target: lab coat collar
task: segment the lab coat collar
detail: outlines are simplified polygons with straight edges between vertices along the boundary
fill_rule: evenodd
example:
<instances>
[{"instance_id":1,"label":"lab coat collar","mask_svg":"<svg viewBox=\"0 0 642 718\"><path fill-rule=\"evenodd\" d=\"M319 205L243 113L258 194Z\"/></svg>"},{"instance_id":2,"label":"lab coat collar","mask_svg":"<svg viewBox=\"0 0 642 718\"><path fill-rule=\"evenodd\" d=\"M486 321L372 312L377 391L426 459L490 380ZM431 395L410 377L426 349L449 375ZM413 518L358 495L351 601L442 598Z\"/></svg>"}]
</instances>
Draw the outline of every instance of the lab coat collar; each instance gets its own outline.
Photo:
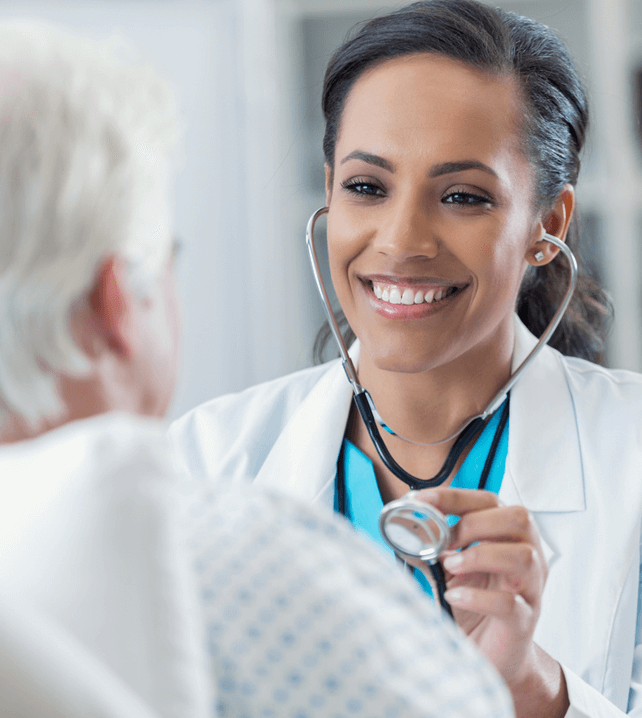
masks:
<instances>
[{"instance_id":1,"label":"lab coat collar","mask_svg":"<svg viewBox=\"0 0 642 718\"><path fill-rule=\"evenodd\" d=\"M521 504L532 512L569 512L586 510L579 434L573 401L568 384L562 355L549 347L545 347L517 383L511 392L508 457L500 497L507 504ZM515 343L512 368L513 372L538 341L515 316Z\"/></svg>"},{"instance_id":2,"label":"lab coat collar","mask_svg":"<svg viewBox=\"0 0 642 718\"><path fill-rule=\"evenodd\" d=\"M544 348L511 391L508 457L500 497L506 505L520 504L533 512L561 512L585 510L584 488L577 422L562 357L554 349ZM308 502L319 502L331 507L333 503L336 465L352 400L352 391L340 361L336 360L329 367L294 413L277 440L255 480L256 484L287 493ZM513 370L519 365L538 341L515 316L515 344L513 358ZM356 366L358 359L359 347L358 342L349 350Z\"/></svg>"}]
</instances>

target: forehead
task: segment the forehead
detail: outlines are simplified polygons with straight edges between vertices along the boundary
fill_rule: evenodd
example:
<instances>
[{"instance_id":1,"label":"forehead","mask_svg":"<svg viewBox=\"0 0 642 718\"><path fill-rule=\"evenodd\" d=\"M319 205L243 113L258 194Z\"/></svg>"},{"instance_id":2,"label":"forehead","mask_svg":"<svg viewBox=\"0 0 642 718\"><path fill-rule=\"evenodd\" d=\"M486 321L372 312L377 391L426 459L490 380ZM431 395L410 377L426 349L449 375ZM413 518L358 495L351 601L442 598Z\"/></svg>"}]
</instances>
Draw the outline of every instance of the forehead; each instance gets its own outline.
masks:
<instances>
[{"instance_id":1,"label":"forehead","mask_svg":"<svg viewBox=\"0 0 642 718\"><path fill-rule=\"evenodd\" d=\"M438 160L434 155L447 156L448 162L460 157L499 161L502 155L522 155L521 145L522 105L519 88L513 76L487 73L461 62L426 52L387 61L365 72L356 82L348 95L342 116L337 145L351 151L346 145L358 144L360 148L375 151L405 154L432 162Z\"/></svg>"}]
</instances>

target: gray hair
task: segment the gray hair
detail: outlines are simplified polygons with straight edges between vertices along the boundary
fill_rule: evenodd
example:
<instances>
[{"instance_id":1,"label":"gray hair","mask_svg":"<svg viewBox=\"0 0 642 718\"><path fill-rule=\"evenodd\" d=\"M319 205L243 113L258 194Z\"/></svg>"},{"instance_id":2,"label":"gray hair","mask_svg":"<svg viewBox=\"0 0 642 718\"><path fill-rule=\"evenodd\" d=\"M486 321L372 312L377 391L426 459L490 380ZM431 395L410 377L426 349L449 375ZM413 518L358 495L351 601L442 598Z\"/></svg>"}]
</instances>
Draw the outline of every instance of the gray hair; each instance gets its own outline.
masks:
<instances>
[{"instance_id":1,"label":"gray hair","mask_svg":"<svg viewBox=\"0 0 642 718\"><path fill-rule=\"evenodd\" d=\"M54 374L83 375L89 368L89 362L72 337L69 323L71 306L89 290L101 263L116 253L127 263L133 288L143 293L165 263L171 247L170 188L171 167L178 129L173 91L147 64L141 62L121 40L94 41L51 26L25 21L0 22L0 424L10 411L34 425L60 414L63 409Z\"/></svg>"}]
</instances>

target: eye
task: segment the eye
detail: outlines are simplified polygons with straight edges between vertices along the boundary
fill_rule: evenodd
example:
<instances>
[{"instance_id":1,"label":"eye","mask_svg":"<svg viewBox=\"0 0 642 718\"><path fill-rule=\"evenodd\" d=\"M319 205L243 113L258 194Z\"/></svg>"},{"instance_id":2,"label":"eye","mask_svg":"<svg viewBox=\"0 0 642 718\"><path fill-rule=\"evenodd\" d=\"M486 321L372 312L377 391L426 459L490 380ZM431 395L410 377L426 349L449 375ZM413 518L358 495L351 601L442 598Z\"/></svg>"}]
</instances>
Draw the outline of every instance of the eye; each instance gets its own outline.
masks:
<instances>
[{"instance_id":1,"label":"eye","mask_svg":"<svg viewBox=\"0 0 642 718\"><path fill-rule=\"evenodd\" d=\"M442 203L464 206L480 207L481 206L488 206L492 204L491 200L486 196L476 194L462 190L455 190L442 198Z\"/></svg>"},{"instance_id":2,"label":"eye","mask_svg":"<svg viewBox=\"0 0 642 718\"><path fill-rule=\"evenodd\" d=\"M378 184L369 179L357 177L341 183L341 187L351 194L367 197L381 197L385 196L385 190Z\"/></svg>"}]
</instances>

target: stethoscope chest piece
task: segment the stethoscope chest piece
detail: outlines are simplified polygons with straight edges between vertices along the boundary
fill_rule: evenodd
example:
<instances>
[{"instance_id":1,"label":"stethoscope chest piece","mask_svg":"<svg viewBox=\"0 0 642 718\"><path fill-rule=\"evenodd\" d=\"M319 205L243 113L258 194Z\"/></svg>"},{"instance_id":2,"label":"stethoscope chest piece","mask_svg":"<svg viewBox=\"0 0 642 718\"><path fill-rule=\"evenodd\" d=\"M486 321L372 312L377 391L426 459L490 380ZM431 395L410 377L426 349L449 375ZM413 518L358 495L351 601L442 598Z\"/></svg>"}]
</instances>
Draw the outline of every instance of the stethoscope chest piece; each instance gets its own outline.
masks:
<instances>
[{"instance_id":1,"label":"stethoscope chest piece","mask_svg":"<svg viewBox=\"0 0 642 718\"><path fill-rule=\"evenodd\" d=\"M399 557L406 561L418 559L430 565L435 564L450 541L450 532L446 517L435 507L416 498L416 492L411 491L402 497L385 505L380 514L379 527L383 538Z\"/></svg>"},{"instance_id":2,"label":"stethoscope chest piece","mask_svg":"<svg viewBox=\"0 0 642 718\"><path fill-rule=\"evenodd\" d=\"M439 561L439 556L447 547L450 541L450 532L446 517L435 507L416 498L416 491L410 491L402 497L385 505L380 514L379 527L384 539L400 559L416 567L418 561L425 564L434 582L433 588L441 606L452 619L453 613L445 597L446 585L444 571Z\"/></svg>"}]
</instances>

